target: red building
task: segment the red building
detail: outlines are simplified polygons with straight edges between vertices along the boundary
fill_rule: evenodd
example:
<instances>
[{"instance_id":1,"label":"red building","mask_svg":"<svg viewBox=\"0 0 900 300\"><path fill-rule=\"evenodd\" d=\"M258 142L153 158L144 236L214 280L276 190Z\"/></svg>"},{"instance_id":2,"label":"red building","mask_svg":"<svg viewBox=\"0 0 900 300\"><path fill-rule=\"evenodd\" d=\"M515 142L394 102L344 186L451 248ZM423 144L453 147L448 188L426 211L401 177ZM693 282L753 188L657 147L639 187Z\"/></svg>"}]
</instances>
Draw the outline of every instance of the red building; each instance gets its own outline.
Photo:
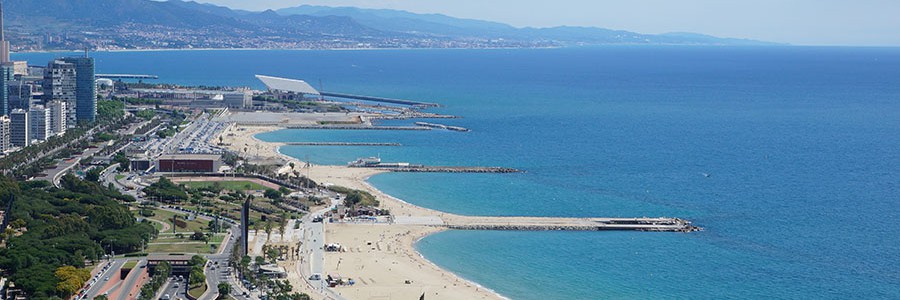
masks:
<instances>
[{"instance_id":1,"label":"red building","mask_svg":"<svg viewBox=\"0 0 900 300\"><path fill-rule=\"evenodd\" d=\"M221 155L197 154L177 154L175 155L164 155L159 158L157 162L157 172L174 173L212 173L217 172L221 166Z\"/></svg>"}]
</instances>

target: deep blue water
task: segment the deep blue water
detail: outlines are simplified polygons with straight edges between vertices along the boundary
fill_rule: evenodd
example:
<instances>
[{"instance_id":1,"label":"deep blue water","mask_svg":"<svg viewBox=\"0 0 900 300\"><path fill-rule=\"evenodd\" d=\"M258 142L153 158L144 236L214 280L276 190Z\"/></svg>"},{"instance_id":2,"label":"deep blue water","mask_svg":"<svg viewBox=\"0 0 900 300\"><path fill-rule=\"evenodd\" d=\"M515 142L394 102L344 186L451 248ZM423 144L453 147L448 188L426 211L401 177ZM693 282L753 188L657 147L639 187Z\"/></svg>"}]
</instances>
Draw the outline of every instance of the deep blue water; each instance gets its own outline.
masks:
<instances>
[{"instance_id":1,"label":"deep blue water","mask_svg":"<svg viewBox=\"0 0 900 300\"><path fill-rule=\"evenodd\" d=\"M380 155L384 160L440 165L480 165L514 167L529 171L525 174L499 175L445 174L387 174L374 177L369 182L388 193L418 205L461 214L559 216L677 216L691 219L707 231L688 234L621 232L444 232L424 239L416 246L430 260L513 299L706 298L900 298L900 194L900 48L804 48L609 47L543 50L315 51L231 51L96 53L100 73L148 73L160 75L162 81L189 84L259 86L252 75L261 74L302 78L317 84L321 78L327 90L439 102L447 106L436 111L464 116L462 120L436 121L473 129L470 133L444 132L280 131L259 136L272 141L370 141L403 143L400 148L284 147L282 152L319 163L342 164L358 157ZM48 60L49 54L18 55L35 60Z\"/></svg>"}]
</instances>

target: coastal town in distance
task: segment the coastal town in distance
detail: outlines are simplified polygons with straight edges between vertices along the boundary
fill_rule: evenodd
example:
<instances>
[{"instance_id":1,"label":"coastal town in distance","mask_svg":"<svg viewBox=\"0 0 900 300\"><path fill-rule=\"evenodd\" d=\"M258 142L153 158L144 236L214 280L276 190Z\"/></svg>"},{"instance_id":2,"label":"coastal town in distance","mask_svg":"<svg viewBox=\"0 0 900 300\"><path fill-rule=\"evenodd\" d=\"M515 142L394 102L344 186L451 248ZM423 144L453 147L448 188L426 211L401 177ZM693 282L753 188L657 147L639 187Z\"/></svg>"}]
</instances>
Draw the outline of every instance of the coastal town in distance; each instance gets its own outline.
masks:
<instances>
[{"instance_id":1,"label":"coastal town in distance","mask_svg":"<svg viewBox=\"0 0 900 300\"><path fill-rule=\"evenodd\" d=\"M694 299L895 299L900 297L900 264L889 259L900 253L891 234L900 228L895 224L900 140L900 51L900 40L859 29L821 33L799 25L848 24L798 12L792 4L761 3L759 12L735 1L744 11L689 1L677 5L656 0L653 9L617 1L506 1L514 5L463 0L453 4L378 0L359 7L317 6L313 0L236 1L232 0L0 0L0 300L221 300ZM771 34L762 16L784 32ZM713 21L690 28L691 18ZM875 23L900 30L898 21ZM778 9L791 12L787 21L779 19Z\"/></svg>"}]
</instances>

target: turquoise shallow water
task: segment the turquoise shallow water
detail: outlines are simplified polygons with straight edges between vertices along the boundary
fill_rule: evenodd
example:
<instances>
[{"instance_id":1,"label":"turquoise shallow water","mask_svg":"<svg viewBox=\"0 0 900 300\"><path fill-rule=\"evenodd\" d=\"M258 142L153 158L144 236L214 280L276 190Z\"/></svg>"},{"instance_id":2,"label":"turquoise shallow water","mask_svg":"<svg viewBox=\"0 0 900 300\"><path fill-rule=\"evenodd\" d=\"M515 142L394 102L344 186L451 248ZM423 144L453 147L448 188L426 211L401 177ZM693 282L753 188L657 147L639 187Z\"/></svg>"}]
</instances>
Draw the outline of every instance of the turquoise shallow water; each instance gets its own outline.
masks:
<instances>
[{"instance_id":1,"label":"turquoise shallow water","mask_svg":"<svg viewBox=\"0 0 900 300\"><path fill-rule=\"evenodd\" d=\"M515 167L529 171L525 174L384 174L369 179L379 189L415 204L456 213L487 215L577 216L675 216L689 218L708 230L690 234L619 232L444 232L423 239L416 247L437 264L515 299L682 298L900 298L900 255L898 191L900 173L900 48L776 48L611 47L583 49L523 50L347 51L201 51L97 54L99 73L157 73L166 81L188 84L248 85L260 88L251 75L259 73L324 81L329 90L440 102L447 106L437 110L466 117L444 122L473 129L471 133L443 132L279 131L258 136L270 141L363 141L403 143L400 148L314 147L284 147L282 152L319 163L342 164L359 157L379 155L385 160L440 165L481 165ZM42 60L47 54L26 56Z\"/></svg>"}]
</instances>

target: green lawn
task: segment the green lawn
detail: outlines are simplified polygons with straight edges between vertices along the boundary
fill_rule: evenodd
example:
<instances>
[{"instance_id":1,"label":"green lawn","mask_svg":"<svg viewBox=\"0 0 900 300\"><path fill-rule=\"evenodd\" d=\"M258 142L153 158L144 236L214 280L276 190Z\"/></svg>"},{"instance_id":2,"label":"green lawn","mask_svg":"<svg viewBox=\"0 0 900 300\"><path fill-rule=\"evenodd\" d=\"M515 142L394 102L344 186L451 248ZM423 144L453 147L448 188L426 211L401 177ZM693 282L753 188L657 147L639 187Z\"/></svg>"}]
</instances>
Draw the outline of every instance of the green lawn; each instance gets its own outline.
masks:
<instances>
[{"instance_id":1,"label":"green lawn","mask_svg":"<svg viewBox=\"0 0 900 300\"><path fill-rule=\"evenodd\" d=\"M227 190L239 191L256 190L264 190L271 189L260 184L254 182L246 181L193 181L189 182L179 182L191 188L202 188L209 187L215 184L215 183L219 183L221 187Z\"/></svg>"},{"instance_id":2,"label":"green lawn","mask_svg":"<svg viewBox=\"0 0 900 300\"><path fill-rule=\"evenodd\" d=\"M207 283L204 283L197 286L191 288L188 292L189 295L195 298L200 298L206 290L207 289L206 284Z\"/></svg>"},{"instance_id":3,"label":"green lawn","mask_svg":"<svg viewBox=\"0 0 900 300\"><path fill-rule=\"evenodd\" d=\"M161 233L157 238L151 241L151 243L164 243L187 242L197 242L202 243L202 241L198 241L190 240L190 234L184 234L183 238L178 238L174 235L170 233ZM224 239L225 233L221 233L215 235L210 238L209 243L212 244L216 244L221 243Z\"/></svg>"},{"instance_id":4,"label":"green lawn","mask_svg":"<svg viewBox=\"0 0 900 300\"><path fill-rule=\"evenodd\" d=\"M157 222L149 221L151 225L159 231L162 231L163 227L163 225Z\"/></svg>"},{"instance_id":5,"label":"green lawn","mask_svg":"<svg viewBox=\"0 0 900 300\"><path fill-rule=\"evenodd\" d=\"M205 232L207 228L208 221L198 218L189 221L184 218L184 214L179 213L179 220L184 220L187 224L187 228L176 228L176 232L188 234L198 231ZM161 221L166 223L172 226L172 218L176 213L164 210L156 209L152 211L154 211L155 215L147 218Z\"/></svg>"},{"instance_id":6,"label":"green lawn","mask_svg":"<svg viewBox=\"0 0 900 300\"><path fill-rule=\"evenodd\" d=\"M224 211L224 216L231 218L235 220L240 220L241 212L241 206L236 204L226 202L218 199L215 199L211 201L212 203L212 207L216 207L213 211L218 211L219 208ZM253 223L261 221L262 214L255 210L251 210L250 215L250 222ZM209 209L209 207L205 207L189 205L188 206L184 206L184 208L192 210L199 211L206 209ZM254 203L260 203L266 200L257 199Z\"/></svg>"},{"instance_id":7,"label":"green lawn","mask_svg":"<svg viewBox=\"0 0 900 300\"><path fill-rule=\"evenodd\" d=\"M126 176L121 174L117 174L116 176L115 174L115 180L118 180L116 181L124 179Z\"/></svg>"},{"instance_id":8,"label":"green lawn","mask_svg":"<svg viewBox=\"0 0 900 300\"><path fill-rule=\"evenodd\" d=\"M145 252L150 253L188 253L205 254L212 253L217 247L218 245L211 243L208 245L202 242L194 242L190 243L164 244L153 244L149 245ZM216 246L216 248L211 248L210 244L211 245Z\"/></svg>"},{"instance_id":9,"label":"green lawn","mask_svg":"<svg viewBox=\"0 0 900 300\"><path fill-rule=\"evenodd\" d=\"M124 264L122 268L125 269L132 269L136 266L138 262L136 261L128 261L128 262Z\"/></svg>"}]
</instances>

